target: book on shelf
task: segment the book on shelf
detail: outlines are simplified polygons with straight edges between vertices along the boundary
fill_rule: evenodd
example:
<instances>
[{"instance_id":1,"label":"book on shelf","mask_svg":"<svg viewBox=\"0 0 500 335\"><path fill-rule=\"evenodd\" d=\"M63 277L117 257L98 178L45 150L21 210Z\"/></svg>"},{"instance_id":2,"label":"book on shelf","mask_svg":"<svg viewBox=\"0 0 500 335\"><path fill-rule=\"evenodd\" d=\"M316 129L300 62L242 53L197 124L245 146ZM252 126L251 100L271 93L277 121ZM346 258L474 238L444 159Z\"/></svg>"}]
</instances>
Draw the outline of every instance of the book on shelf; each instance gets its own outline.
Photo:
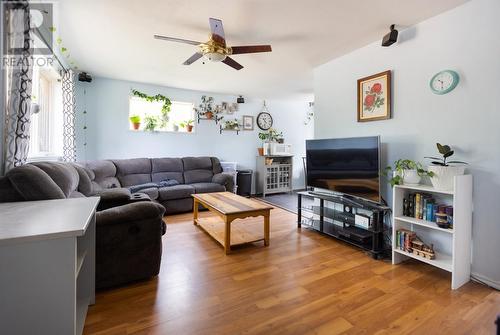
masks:
<instances>
[{"instance_id":1,"label":"book on shelf","mask_svg":"<svg viewBox=\"0 0 500 335\"><path fill-rule=\"evenodd\" d=\"M400 229L396 231L396 249L402 250L407 252L411 252L411 244L412 240L416 237L416 233L410 230L404 229Z\"/></svg>"},{"instance_id":2,"label":"book on shelf","mask_svg":"<svg viewBox=\"0 0 500 335\"><path fill-rule=\"evenodd\" d=\"M427 193L416 192L408 194L408 196L404 198L403 203L403 215L408 217L412 217L418 219L425 220L431 222L436 222L436 214L440 213L447 215L449 227L451 228L453 224L453 207L445 204L438 204L431 194Z\"/></svg>"}]
</instances>

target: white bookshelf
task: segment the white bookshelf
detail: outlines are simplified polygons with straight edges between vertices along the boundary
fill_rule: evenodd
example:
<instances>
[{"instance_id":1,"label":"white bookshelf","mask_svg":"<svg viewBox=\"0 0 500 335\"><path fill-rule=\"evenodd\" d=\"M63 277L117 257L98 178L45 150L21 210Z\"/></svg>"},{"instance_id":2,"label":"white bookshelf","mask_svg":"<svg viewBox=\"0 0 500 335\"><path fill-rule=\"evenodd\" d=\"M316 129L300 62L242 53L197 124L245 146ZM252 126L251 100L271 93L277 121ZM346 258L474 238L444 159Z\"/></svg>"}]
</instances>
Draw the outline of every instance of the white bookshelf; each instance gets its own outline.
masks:
<instances>
[{"instance_id":1,"label":"white bookshelf","mask_svg":"<svg viewBox=\"0 0 500 335\"><path fill-rule=\"evenodd\" d=\"M470 280L472 211L472 175L464 175L455 177L453 190L437 190L428 185L409 186L405 185L396 185L393 190L393 205L392 264L398 264L412 258L442 269L451 273L451 289L457 289ZM409 193L430 193L440 203L453 206L453 229L447 229L439 228L436 223L403 215L403 199L408 198ZM433 244L436 256L434 260L430 260L396 248L396 232L400 229L407 229L415 232L427 244Z\"/></svg>"}]
</instances>

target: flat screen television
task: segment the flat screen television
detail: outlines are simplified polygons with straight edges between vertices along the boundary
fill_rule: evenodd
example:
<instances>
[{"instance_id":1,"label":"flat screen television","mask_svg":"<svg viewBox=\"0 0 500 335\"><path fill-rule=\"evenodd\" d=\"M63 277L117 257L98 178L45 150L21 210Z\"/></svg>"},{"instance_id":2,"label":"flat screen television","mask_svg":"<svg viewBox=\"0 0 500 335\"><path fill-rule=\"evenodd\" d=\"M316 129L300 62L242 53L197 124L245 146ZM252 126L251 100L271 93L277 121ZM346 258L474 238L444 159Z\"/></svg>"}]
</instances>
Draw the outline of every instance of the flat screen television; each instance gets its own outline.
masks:
<instances>
[{"instance_id":1,"label":"flat screen television","mask_svg":"<svg viewBox=\"0 0 500 335\"><path fill-rule=\"evenodd\" d=\"M345 194L370 200L380 203L381 199L380 192L380 136L374 136L372 137L364 137L306 140L306 154L307 186L317 188Z\"/></svg>"}]
</instances>

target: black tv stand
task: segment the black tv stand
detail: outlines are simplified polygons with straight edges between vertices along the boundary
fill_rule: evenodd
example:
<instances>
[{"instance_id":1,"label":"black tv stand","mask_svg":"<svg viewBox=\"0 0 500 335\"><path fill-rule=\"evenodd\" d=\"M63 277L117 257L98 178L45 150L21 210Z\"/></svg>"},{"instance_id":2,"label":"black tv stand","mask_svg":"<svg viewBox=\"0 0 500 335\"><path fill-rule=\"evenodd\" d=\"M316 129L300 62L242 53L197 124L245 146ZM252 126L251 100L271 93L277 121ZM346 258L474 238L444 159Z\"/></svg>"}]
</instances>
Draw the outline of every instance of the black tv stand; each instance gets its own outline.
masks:
<instances>
[{"instance_id":1,"label":"black tv stand","mask_svg":"<svg viewBox=\"0 0 500 335\"><path fill-rule=\"evenodd\" d=\"M360 248L369 253L375 259L382 258L387 251L384 244L384 218L390 212L390 208L371 201L336 193L305 191L303 192L298 192L298 207L297 217L298 228L305 226L321 233L335 238ZM315 204L307 207L302 205L302 201L303 197L313 198ZM365 225L360 222L356 223L356 217L366 223L367 219L369 224Z\"/></svg>"}]
</instances>

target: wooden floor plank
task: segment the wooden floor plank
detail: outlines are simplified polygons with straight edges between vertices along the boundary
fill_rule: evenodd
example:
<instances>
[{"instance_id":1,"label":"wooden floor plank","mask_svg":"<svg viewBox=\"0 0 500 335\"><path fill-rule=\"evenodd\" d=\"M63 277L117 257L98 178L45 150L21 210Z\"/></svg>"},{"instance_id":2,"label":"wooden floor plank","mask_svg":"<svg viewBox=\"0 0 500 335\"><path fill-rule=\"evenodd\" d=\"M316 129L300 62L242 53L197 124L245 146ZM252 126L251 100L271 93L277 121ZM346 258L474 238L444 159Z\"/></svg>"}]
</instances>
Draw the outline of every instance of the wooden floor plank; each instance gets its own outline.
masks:
<instances>
[{"instance_id":1,"label":"wooden floor plank","mask_svg":"<svg viewBox=\"0 0 500 335\"><path fill-rule=\"evenodd\" d=\"M155 279L97 293L95 305L90 307L84 331L86 335L150 334L375 334L444 334L494 333L493 319L500 311L500 293L478 284L470 283L455 291L450 290L450 278L448 273L416 261L394 266L388 262L374 260L355 248L305 229L298 230L295 223L296 216L279 208L271 212L271 246L266 248L255 245L235 247L232 254L226 256L215 241L192 223L192 213L167 217L168 231L163 238L163 257L160 275ZM262 218L250 218L253 222L262 226ZM207 212L200 212L200 218L212 216Z\"/></svg>"}]
</instances>

